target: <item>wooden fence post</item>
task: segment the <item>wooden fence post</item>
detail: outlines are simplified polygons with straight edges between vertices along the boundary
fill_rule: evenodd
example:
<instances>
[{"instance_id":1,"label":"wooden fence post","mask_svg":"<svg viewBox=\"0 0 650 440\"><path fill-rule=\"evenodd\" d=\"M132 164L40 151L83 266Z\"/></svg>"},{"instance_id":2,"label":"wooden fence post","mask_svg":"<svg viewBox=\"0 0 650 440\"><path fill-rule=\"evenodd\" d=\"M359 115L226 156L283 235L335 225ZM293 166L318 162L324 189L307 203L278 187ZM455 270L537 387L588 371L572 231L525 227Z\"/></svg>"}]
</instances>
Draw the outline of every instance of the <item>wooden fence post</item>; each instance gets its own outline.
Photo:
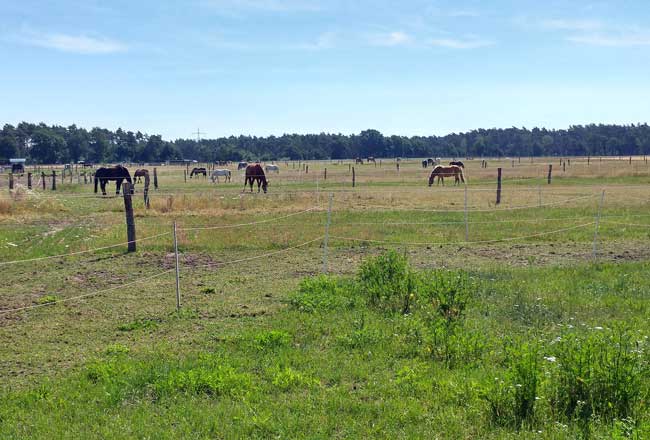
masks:
<instances>
[{"instance_id":1,"label":"wooden fence post","mask_svg":"<svg viewBox=\"0 0 650 440\"><path fill-rule=\"evenodd\" d=\"M124 201L125 212L127 231L128 249L127 247L128 252L136 252L136 233L132 201L131 192L131 184L126 182L122 184L122 188Z\"/></svg>"},{"instance_id":2,"label":"wooden fence post","mask_svg":"<svg viewBox=\"0 0 650 440\"><path fill-rule=\"evenodd\" d=\"M548 185L549 184L551 184L552 178L552 169L553 165L551 164L549 164L547 180Z\"/></svg>"},{"instance_id":3,"label":"wooden fence post","mask_svg":"<svg viewBox=\"0 0 650 440\"><path fill-rule=\"evenodd\" d=\"M28 176L28 189L31 190L32 188L32 174L33 173L29 172L27 178Z\"/></svg>"},{"instance_id":4,"label":"wooden fence post","mask_svg":"<svg viewBox=\"0 0 650 440\"><path fill-rule=\"evenodd\" d=\"M629 164L632 165L632 156L630 156L629 159Z\"/></svg>"},{"instance_id":5,"label":"wooden fence post","mask_svg":"<svg viewBox=\"0 0 650 440\"><path fill-rule=\"evenodd\" d=\"M566 172L566 161L563 161L562 166L563 164L563 172Z\"/></svg>"},{"instance_id":6,"label":"wooden fence post","mask_svg":"<svg viewBox=\"0 0 650 440\"><path fill-rule=\"evenodd\" d=\"M187 180L187 170L184 170L184 181L186 184Z\"/></svg>"},{"instance_id":7,"label":"wooden fence post","mask_svg":"<svg viewBox=\"0 0 650 440\"><path fill-rule=\"evenodd\" d=\"M309 169L309 165L306 165L305 168L305 174L308 174Z\"/></svg>"},{"instance_id":8,"label":"wooden fence post","mask_svg":"<svg viewBox=\"0 0 650 440\"><path fill-rule=\"evenodd\" d=\"M325 168L324 171L324 180L327 180L327 168Z\"/></svg>"},{"instance_id":9,"label":"wooden fence post","mask_svg":"<svg viewBox=\"0 0 650 440\"><path fill-rule=\"evenodd\" d=\"M496 200L496 204L499 205L501 201L502 180L502 168L499 167L497 170L497 187Z\"/></svg>"},{"instance_id":10,"label":"wooden fence post","mask_svg":"<svg viewBox=\"0 0 650 440\"><path fill-rule=\"evenodd\" d=\"M9 176L9 189L10 191L14 189L14 177L13 173L10 173Z\"/></svg>"},{"instance_id":11,"label":"wooden fence post","mask_svg":"<svg viewBox=\"0 0 650 440\"><path fill-rule=\"evenodd\" d=\"M52 170L52 186L51 188L53 191L56 190L56 171L54 170Z\"/></svg>"},{"instance_id":12,"label":"wooden fence post","mask_svg":"<svg viewBox=\"0 0 650 440\"><path fill-rule=\"evenodd\" d=\"M400 162L396 163L396 167L398 174L400 171L400 163L398 163Z\"/></svg>"},{"instance_id":13,"label":"wooden fence post","mask_svg":"<svg viewBox=\"0 0 650 440\"><path fill-rule=\"evenodd\" d=\"M355 173L355 167L350 168L352 169L352 186L354 189L356 181L355 183L356 178Z\"/></svg>"},{"instance_id":14,"label":"wooden fence post","mask_svg":"<svg viewBox=\"0 0 650 440\"><path fill-rule=\"evenodd\" d=\"M153 173L153 179L154 189L158 189L158 181L157 174L157 170L154 166Z\"/></svg>"},{"instance_id":15,"label":"wooden fence post","mask_svg":"<svg viewBox=\"0 0 650 440\"><path fill-rule=\"evenodd\" d=\"M41 172L42 186L43 191L45 191L46 187L46 179L45 172Z\"/></svg>"}]
</instances>

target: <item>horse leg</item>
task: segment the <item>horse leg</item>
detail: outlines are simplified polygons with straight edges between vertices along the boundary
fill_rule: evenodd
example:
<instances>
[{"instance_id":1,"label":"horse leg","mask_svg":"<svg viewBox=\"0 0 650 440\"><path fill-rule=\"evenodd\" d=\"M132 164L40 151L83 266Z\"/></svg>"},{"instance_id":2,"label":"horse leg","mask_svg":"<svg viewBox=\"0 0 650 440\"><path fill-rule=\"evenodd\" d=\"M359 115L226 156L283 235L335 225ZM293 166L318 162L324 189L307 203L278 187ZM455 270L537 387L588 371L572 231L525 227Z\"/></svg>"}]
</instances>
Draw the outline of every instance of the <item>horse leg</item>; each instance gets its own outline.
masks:
<instances>
[{"instance_id":1,"label":"horse leg","mask_svg":"<svg viewBox=\"0 0 650 440\"><path fill-rule=\"evenodd\" d=\"M102 193L102 195L106 196L106 185L107 181L104 179L100 179L100 186Z\"/></svg>"},{"instance_id":2,"label":"horse leg","mask_svg":"<svg viewBox=\"0 0 650 440\"><path fill-rule=\"evenodd\" d=\"M120 188L122 184L123 179L116 179L116 195L119 195L120 193Z\"/></svg>"}]
</instances>

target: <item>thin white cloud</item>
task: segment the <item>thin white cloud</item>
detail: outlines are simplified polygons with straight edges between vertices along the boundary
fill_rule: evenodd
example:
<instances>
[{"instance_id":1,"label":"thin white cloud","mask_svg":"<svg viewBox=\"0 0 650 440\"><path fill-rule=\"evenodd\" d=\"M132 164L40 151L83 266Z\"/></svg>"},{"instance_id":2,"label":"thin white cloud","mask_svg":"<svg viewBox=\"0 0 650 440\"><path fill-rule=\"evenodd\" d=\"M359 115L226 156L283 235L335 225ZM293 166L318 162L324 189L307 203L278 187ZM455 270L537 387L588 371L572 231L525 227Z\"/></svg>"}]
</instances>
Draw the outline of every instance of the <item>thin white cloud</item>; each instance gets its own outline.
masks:
<instances>
[{"instance_id":1,"label":"thin white cloud","mask_svg":"<svg viewBox=\"0 0 650 440\"><path fill-rule=\"evenodd\" d=\"M393 47L407 44L413 41L412 37L408 34L404 32L398 31L389 32L381 34L377 34L370 36L368 40L370 44L378 46Z\"/></svg>"},{"instance_id":2,"label":"thin white cloud","mask_svg":"<svg viewBox=\"0 0 650 440\"><path fill-rule=\"evenodd\" d=\"M604 26L602 22L598 20L584 20L562 19L549 19L541 21L541 26L546 29L573 31L592 31L604 28Z\"/></svg>"},{"instance_id":3,"label":"thin white cloud","mask_svg":"<svg viewBox=\"0 0 650 440\"><path fill-rule=\"evenodd\" d=\"M118 41L103 37L96 37L85 35L74 35L58 33L46 33L26 32L13 39L24 44L66 52L82 54L107 54L126 51L128 46Z\"/></svg>"},{"instance_id":4,"label":"thin white cloud","mask_svg":"<svg viewBox=\"0 0 650 440\"><path fill-rule=\"evenodd\" d=\"M475 49L487 47L495 45L494 41L484 39L476 38L461 39L455 38L439 38L437 39L429 40L429 45L433 46L446 48L453 49Z\"/></svg>"},{"instance_id":5,"label":"thin white cloud","mask_svg":"<svg viewBox=\"0 0 650 440\"><path fill-rule=\"evenodd\" d=\"M322 3L315 0L204 0L203 3L208 6L218 9L225 14L234 13L235 11L252 10L272 12L299 12L318 11L322 9Z\"/></svg>"},{"instance_id":6,"label":"thin white cloud","mask_svg":"<svg viewBox=\"0 0 650 440\"><path fill-rule=\"evenodd\" d=\"M587 34L583 35L576 35L567 37L566 40L573 43L605 47L641 47L650 46L650 34L598 34Z\"/></svg>"}]
</instances>

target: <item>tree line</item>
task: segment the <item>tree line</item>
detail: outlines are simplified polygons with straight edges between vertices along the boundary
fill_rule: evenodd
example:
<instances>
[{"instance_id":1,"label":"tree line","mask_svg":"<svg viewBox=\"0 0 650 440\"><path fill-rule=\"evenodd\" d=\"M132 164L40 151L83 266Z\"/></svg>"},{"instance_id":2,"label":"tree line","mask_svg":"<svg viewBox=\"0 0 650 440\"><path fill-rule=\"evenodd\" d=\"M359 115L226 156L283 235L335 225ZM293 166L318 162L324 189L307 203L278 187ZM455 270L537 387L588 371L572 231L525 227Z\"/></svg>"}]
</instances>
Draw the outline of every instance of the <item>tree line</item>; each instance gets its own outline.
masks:
<instances>
[{"instance_id":1,"label":"tree line","mask_svg":"<svg viewBox=\"0 0 650 440\"><path fill-rule=\"evenodd\" d=\"M568 129L554 130L539 128L478 129L465 133L454 133L442 136L385 136L377 130L370 129L351 135L322 133L318 134L286 134L278 137L234 136L200 140L187 139L165 140L160 136L118 129L114 131L97 127L90 130L72 125L68 127L22 122L15 126L6 123L0 133L0 160L18 157L26 158L32 163L69 163L83 160L96 163L137 162L161 162L169 160L197 160L203 162L226 160L294 160L341 159L359 157L482 157L640 155L650 153L650 128L648 124L614 125L597 124L572 126Z\"/></svg>"}]
</instances>

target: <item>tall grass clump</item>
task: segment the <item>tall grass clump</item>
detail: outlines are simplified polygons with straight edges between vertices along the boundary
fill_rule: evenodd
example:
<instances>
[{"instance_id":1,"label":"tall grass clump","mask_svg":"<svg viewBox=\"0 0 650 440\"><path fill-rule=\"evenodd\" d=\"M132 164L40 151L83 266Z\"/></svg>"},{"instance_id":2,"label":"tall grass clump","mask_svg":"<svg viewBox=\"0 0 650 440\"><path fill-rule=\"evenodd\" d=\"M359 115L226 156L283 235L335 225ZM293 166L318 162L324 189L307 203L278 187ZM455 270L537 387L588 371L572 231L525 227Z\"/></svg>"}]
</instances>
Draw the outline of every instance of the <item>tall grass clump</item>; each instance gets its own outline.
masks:
<instances>
[{"instance_id":1,"label":"tall grass clump","mask_svg":"<svg viewBox=\"0 0 650 440\"><path fill-rule=\"evenodd\" d=\"M306 312L312 313L318 311L324 311L340 309L349 309L354 307L357 301L357 297L353 283L349 280L323 275L314 277L306 278L301 281L297 292L292 295L289 300L290 305L295 309Z\"/></svg>"},{"instance_id":2,"label":"tall grass clump","mask_svg":"<svg viewBox=\"0 0 650 440\"><path fill-rule=\"evenodd\" d=\"M409 265L407 258L392 250L382 255L367 260L361 267L358 274L358 286L360 290L367 298L370 305L384 311L391 312L400 312L405 314L410 312L411 304L415 298L416 280L414 274Z\"/></svg>"},{"instance_id":3,"label":"tall grass clump","mask_svg":"<svg viewBox=\"0 0 650 440\"><path fill-rule=\"evenodd\" d=\"M646 378L650 372L650 345L647 338L621 328L613 330L597 327L586 333L570 333L557 338L552 346L553 355L546 358L549 362L548 373L551 378L549 382L549 392L552 409L557 419L568 421L577 421L585 427L591 419L597 419L608 422L636 417L641 411L648 411L647 404L650 393Z\"/></svg>"}]
</instances>

